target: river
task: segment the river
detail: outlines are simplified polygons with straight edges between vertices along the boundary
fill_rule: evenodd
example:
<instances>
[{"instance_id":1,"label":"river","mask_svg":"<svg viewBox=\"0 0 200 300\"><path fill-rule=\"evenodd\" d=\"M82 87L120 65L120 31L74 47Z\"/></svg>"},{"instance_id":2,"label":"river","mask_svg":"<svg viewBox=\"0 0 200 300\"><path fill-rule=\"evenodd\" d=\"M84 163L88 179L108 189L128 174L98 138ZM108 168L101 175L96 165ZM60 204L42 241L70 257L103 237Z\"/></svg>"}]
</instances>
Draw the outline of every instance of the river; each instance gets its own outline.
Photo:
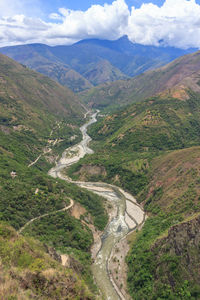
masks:
<instances>
[{"instance_id":1,"label":"river","mask_svg":"<svg viewBox=\"0 0 200 300\"><path fill-rule=\"evenodd\" d=\"M124 191L119 187L105 183L99 182L91 182L73 181L68 177L62 174L62 170L77 162L87 154L92 154L93 150L88 147L91 140L90 136L87 133L87 129L91 124L95 123L98 112L97 112L90 115L90 120L80 128L83 137L81 142L65 150L60 159L53 168L49 171L49 175L55 178L58 177L69 182L73 182L79 186L102 196L108 200L113 207L109 222L104 231L101 237L101 243L93 264L92 269L96 283L100 290L104 299L111 300L125 299L125 298L113 277L111 275L109 269L109 263L112 251L117 243L125 237L129 233L143 224L145 220L145 214L141 207L137 203L133 196Z\"/></svg>"}]
</instances>

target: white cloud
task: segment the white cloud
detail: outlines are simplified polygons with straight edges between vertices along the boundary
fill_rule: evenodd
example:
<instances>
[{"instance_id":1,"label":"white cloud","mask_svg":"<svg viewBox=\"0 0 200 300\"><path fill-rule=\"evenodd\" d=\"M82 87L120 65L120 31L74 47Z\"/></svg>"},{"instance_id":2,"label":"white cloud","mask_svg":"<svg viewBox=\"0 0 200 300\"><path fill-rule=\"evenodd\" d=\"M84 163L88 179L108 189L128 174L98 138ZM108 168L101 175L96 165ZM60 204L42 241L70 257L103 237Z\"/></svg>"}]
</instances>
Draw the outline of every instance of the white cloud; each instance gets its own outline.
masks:
<instances>
[{"instance_id":1,"label":"white cloud","mask_svg":"<svg viewBox=\"0 0 200 300\"><path fill-rule=\"evenodd\" d=\"M63 38L68 37L78 39L82 39L90 37L97 37L102 38L115 39L119 37L124 34L124 29L128 24L128 20L130 13L126 4L124 0L115 0L111 5L105 4L104 6L98 5L93 5L86 12L80 11L75 11L63 8L59 8L60 18L62 17L62 22L53 28L54 35L63 36Z\"/></svg>"},{"instance_id":2,"label":"white cloud","mask_svg":"<svg viewBox=\"0 0 200 300\"><path fill-rule=\"evenodd\" d=\"M53 12L49 17L51 21L46 22L39 18L33 17L33 15L38 15L37 13L27 16L26 9L35 3L39 4L39 0L11 0L11 4L7 6L7 1L0 0L0 46L39 42L51 45L62 44L70 44L81 39L90 38L116 39L127 33L131 41L143 44L158 45L161 40L164 45L174 46L183 48L192 47L200 47L200 7L195 0L166 0L161 8L151 3L143 4L140 8L129 10L125 0L115 0L112 4L98 5L93 5L86 11L76 11L65 8L60 8L58 12Z\"/></svg>"},{"instance_id":3,"label":"white cloud","mask_svg":"<svg viewBox=\"0 0 200 300\"><path fill-rule=\"evenodd\" d=\"M132 8L131 15L129 19L129 24L127 32L130 39L133 41L144 44L150 44L157 45L159 44L159 40L163 40L165 45L175 46L183 48L194 47L200 47L200 6L193 0L166 0L162 7L159 7L150 3L151 4L143 4L140 9L136 9Z\"/></svg>"}]
</instances>

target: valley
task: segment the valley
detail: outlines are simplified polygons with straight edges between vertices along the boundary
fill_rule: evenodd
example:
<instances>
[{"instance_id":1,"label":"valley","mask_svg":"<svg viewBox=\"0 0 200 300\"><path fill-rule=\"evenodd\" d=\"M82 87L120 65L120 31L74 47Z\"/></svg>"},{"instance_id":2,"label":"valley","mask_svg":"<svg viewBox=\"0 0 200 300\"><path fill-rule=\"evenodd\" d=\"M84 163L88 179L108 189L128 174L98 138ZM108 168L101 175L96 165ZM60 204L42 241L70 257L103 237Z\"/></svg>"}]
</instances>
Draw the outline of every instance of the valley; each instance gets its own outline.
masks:
<instances>
[{"instance_id":1,"label":"valley","mask_svg":"<svg viewBox=\"0 0 200 300\"><path fill-rule=\"evenodd\" d=\"M41 44L10 47L3 49L19 60L26 58L26 64L49 76L54 80L29 69L4 55L0 55L0 141L0 268L2 275L0 282L0 293L8 299L24 300L29 299L75 299L92 300L96 299L151 300L159 299L196 300L200 299L199 274L200 160L200 55L199 51L180 57L184 51L159 47L147 47L131 43L124 37L116 41L106 41L95 39L81 41L69 47L63 46L50 47ZM138 68L131 54L133 50L146 52L146 61L141 59ZM150 69L170 61L174 55L180 58L155 70ZM70 81L77 95L66 87ZM71 73L66 83L63 79L65 72ZM131 68L137 76L132 78ZM137 69L145 70L149 70L142 74ZM74 61L74 54L81 59ZM120 65L126 56L126 64Z\"/></svg>"},{"instance_id":2,"label":"valley","mask_svg":"<svg viewBox=\"0 0 200 300\"><path fill-rule=\"evenodd\" d=\"M90 154L94 152L87 146L92 139L87 134L87 127L98 120L96 120L97 113L95 113L91 116L91 120L80 128L83 136L82 141L77 145L65 151L56 166L49 171L49 175L68 181L99 195L105 198L113 208L110 214L109 222L107 225L105 230L101 236L100 248L97 250L97 254L93 257L94 261L92 269L94 277L98 287L99 287L104 298L113 300L118 299L126 299L119 287L116 277L114 278L114 274L110 275L109 264L109 260L114 259L112 252L117 244L132 230L134 230L143 224L145 219L145 215L141 207L137 203L136 201L130 194L126 193L121 189L115 186L104 183L95 183L89 182L73 181L62 174L62 170L77 162L87 154Z\"/></svg>"},{"instance_id":3,"label":"valley","mask_svg":"<svg viewBox=\"0 0 200 300\"><path fill-rule=\"evenodd\" d=\"M32 44L22 45L0 48L0 52L6 55L24 65L47 76L72 90L76 93L87 91L100 84L113 82L117 80L123 80L137 75L149 70L157 68L166 64L178 57L193 52L198 49L190 48L186 50L172 47L164 47L146 46L134 43L129 40L127 36L123 36L115 41L96 39L86 39L68 46L63 45L51 47L44 44Z\"/></svg>"},{"instance_id":4,"label":"valley","mask_svg":"<svg viewBox=\"0 0 200 300\"><path fill-rule=\"evenodd\" d=\"M102 181L119 186L135 195L149 217L146 221L141 231L137 232L132 242L131 249L127 256L126 261L128 265L128 288L133 299L156 299L160 298L179 299L198 299L199 292L198 287L198 275L192 271L193 267L198 274L195 263L200 260L195 243L196 233L188 235L184 228L192 226L193 233L197 231L200 208L199 203L200 192L199 179L200 172L199 165L199 104L199 94L190 93L189 99L183 102L182 100L170 98L153 97L140 104L134 104L126 109L122 109L111 115L99 118L99 122L91 126L89 133L93 139L94 154L84 157L66 172L75 180ZM95 174L90 171L93 167L105 170ZM177 235L173 230L180 232L179 237L172 239L171 232ZM184 244L184 240L188 240L190 245ZM184 259L188 259L189 269ZM179 251L176 247L176 242L179 243ZM193 259L191 253L195 253ZM181 257L184 251L184 258Z\"/></svg>"}]
</instances>

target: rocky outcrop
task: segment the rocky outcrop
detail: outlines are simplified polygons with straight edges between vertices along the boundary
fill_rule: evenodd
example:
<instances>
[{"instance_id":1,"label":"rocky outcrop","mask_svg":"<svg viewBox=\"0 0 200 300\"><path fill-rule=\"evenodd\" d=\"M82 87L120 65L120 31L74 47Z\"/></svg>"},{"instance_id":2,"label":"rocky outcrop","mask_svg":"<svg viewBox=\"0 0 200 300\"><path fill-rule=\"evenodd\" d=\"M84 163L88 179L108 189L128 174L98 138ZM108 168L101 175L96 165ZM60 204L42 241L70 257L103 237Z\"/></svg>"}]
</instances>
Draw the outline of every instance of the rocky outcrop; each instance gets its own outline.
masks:
<instances>
[{"instance_id":1,"label":"rocky outcrop","mask_svg":"<svg viewBox=\"0 0 200 300\"><path fill-rule=\"evenodd\" d=\"M200 229L200 215L197 215L190 220L176 225L170 228L166 237L162 238L155 243L152 249L156 256L157 265L156 276L158 279L161 269L166 271L165 281L167 277L167 281L172 287L178 279L174 280L175 273L170 264L173 262L176 270L178 270L181 275L181 280L187 280L193 283L199 284L200 280Z\"/></svg>"},{"instance_id":2,"label":"rocky outcrop","mask_svg":"<svg viewBox=\"0 0 200 300\"><path fill-rule=\"evenodd\" d=\"M45 244L44 243L45 250L52 258L60 263L62 262L61 257L61 255L56 252L55 248L53 248Z\"/></svg>"},{"instance_id":3,"label":"rocky outcrop","mask_svg":"<svg viewBox=\"0 0 200 300\"><path fill-rule=\"evenodd\" d=\"M80 180L91 179L91 177L97 176L95 177L101 176L105 177L107 175L105 167L96 165L86 165L84 164L77 173L75 173L75 175L77 174L80 175Z\"/></svg>"}]
</instances>

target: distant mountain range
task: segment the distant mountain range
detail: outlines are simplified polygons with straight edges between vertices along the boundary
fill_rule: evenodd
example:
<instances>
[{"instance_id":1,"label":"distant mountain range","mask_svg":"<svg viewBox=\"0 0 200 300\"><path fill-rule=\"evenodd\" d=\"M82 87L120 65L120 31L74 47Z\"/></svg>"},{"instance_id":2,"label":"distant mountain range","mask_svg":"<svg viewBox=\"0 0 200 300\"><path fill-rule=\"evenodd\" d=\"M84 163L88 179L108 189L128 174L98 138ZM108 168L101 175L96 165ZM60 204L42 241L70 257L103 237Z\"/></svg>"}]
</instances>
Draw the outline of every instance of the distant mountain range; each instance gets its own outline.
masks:
<instances>
[{"instance_id":1,"label":"distant mountain range","mask_svg":"<svg viewBox=\"0 0 200 300\"><path fill-rule=\"evenodd\" d=\"M0 48L0 52L33 69L72 89L75 93L92 88L94 86L107 82L112 82L118 80L123 80L142 73L148 70L162 66L183 55L196 51L198 49L190 49L186 50L169 47L158 47L135 44L128 40L127 35L115 41L103 40L95 39L83 40L70 46L58 46L52 47L42 44L33 44L16 46Z\"/></svg>"},{"instance_id":2,"label":"distant mountain range","mask_svg":"<svg viewBox=\"0 0 200 300\"><path fill-rule=\"evenodd\" d=\"M83 99L92 106L95 107L104 108L110 106L120 106L135 102L139 102L145 99L145 98L157 95L175 97L183 100L188 98L188 90L191 89L195 92L200 92L200 51L197 52L183 56L168 64L160 68L146 72L128 80L122 80L111 83L106 83L83 93Z\"/></svg>"},{"instance_id":3,"label":"distant mountain range","mask_svg":"<svg viewBox=\"0 0 200 300\"><path fill-rule=\"evenodd\" d=\"M0 95L1 103L6 105L6 109L0 113L6 113L7 115L10 110L10 115L14 118L13 116L15 113L14 107L16 103L20 103L23 107L27 108L18 112L16 108L16 114L22 117L22 111L26 114L24 115L27 120L29 117L25 112L28 112L28 106L31 112L38 109L40 112L53 114L55 116L60 116L80 120L85 112L85 110L80 103L77 96L72 91L67 88L62 86L48 77L29 69L4 55L0 54L0 85L1 91Z\"/></svg>"}]
</instances>

